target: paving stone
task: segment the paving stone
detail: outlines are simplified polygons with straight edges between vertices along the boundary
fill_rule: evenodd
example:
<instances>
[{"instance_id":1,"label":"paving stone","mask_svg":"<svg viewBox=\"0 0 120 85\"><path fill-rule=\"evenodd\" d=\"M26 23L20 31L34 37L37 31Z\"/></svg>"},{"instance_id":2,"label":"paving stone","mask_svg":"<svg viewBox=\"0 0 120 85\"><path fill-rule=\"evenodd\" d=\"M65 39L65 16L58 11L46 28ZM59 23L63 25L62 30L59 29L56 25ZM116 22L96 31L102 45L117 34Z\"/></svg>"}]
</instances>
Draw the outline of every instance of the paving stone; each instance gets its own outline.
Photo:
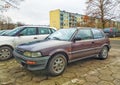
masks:
<instances>
[{"instance_id":1,"label":"paving stone","mask_svg":"<svg viewBox=\"0 0 120 85\"><path fill-rule=\"evenodd\" d=\"M117 73L111 75L113 76L113 77L117 79L120 79L120 73L117 74Z\"/></svg>"},{"instance_id":2,"label":"paving stone","mask_svg":"<svg viewBox=\"0 0 120 85\"><path fill-rule=\"evenodd\" d=\"M40 82L40 85L58 85L56 84L55 83L55 82L50 80L47 80Z\"/></svg>"},{"instance_id":3,"label":"paving stone","mask_svg":"<svg viewBox=\"0 0 120 85\"><path fill-rule=\"evenodd\" d=\"M26 75L27 76L23 76L22 79L23 81L28 82L32 80L32 76Z\"/></svg>"},{"instance_id":4,"label":"paving stone","mask_svg":"<svg viewBox=\"0 0 120 85\"><path fill-rule=\"evenodd\" d=\"M96 85L115 85L113 83L105 81L101 81Z\"/></svg>"},{"instance_id":5,"label":"paving stone","mask_svg":"<svg viewBox=\"0 0 120 85\"><path fill-rule=\"evenodd\" d=\"M112 73L116 73L120 71L120 66L111 66L109 67Z\"/></svg>"},{"instance_id":6,"label":"paving stone","mask_svg":"<svg viewBox=\"0 0 120 85\"><path fill-rule=\"evenodd\" d=\"M108 81L112 81L114 78L110 75L106 75L104 74L103 76L103 74L98 77L102 80Z\"/></svg>"},{"instance_id":7,"label":"paving stone","mask_svg":"<svg viewBox=\"0 0 120 85\"><path fill-rule=\"evenodd\" d=\"M101 80L96 76L93 76L89 75L87 77L86 75L86 80L89 82L97 82Z\"/></svg>"},{"instance_id":8,"label":"paving stone","mask_svg":"<svg viewBox=\"0 0 120 85\"><path fill-rule=\"evenodd\" d=\"M0 85L12 85L16 82L15 81L14 79L10 79L6 78L7 79L1 80L1 84Z\"/></svg>"},{"instance_id":9,"label":"paving stone","mask_svg":"<svg viewBox=\"0 0 120 85\"><path fill-rule=\"evenodd\" d=\"M44 80L46 80L46 76L42 77L34 77L33 76L32 81L36 82L40 82Z\"/></svg>"},{"instance_id":10,"label":"paving stone","mask_svg":"<svg viewBox=\"0 0 120 85\"><path fill-rule=\"evenodd\" d=\"M94 76L99 76L101 74L96 70L92 70L94 71L91 71L87 74Z\"/></svg>"},{"instance_id":11,"label":"paving stone","mask_svg":"<svg viewBox=\"0 0 120 85\"><path fill-rule=\"evenodd\" d=\"M5 66L6 66L6 63L0 63L0 67Z\"/></svg>"},{"instance_id":12,"label":"paving stone","mask_svg":"<svg viewBox=\"0 0 120 85\"><path fill-rule=\"evenodd\" d=\"M63 76L61 77L67 78L71 78L69 79L74 78L77 76L73 73L66 73L61 75Z\"/></svg>"},{"instance_id":13,"label":"paving stone","mask_svg":"<svg viewBox=\"0 0 120 85\"><path fill-rule=\"evenodd\" d=\"M50 79L52 81L53 81L57 82L61 85L66 82L71 81L71 79L67 77L67 78L60 75L61 76L51 77L47 78Z\"/></svg>"},{"instance_id":14,"label":"paving stone","mask_svg":"<svg viewBox=\"0 0 120 85\"><path fill-rule=\"evenodd\" d=\"M34 83L31 81L23 83L23 85L40 85L40 83Z\"/></svg>"},{"instance_id":15,"label":"paving stone","mask_svg":"<svg viewBox=\"0 0 120 85\"><path fill-rule=\"evenodd\" d=\"M91 82L87 82L82 85L98 85L95 83Z\"/></svg>"},{"instance_id":16,"label":"paving stone","mask_svg":"<svg viewBox=\"0 0 120 85\"><path fill-rule=\"evenodd\" d=\"M25 72L18 72L20 73L16 73L12 75L14 78L17 78L25 76L27 73Z\"/></svg>"},{"instance_id":17,"label":"paving stone","mask_svg":"<svg viewBox=\"0 0 120 85\"><path fill-rule=\"evenodd\" d=\"M99 72L105 75L111 75L112 73L108 68L107 69L101 70L99 70Z\"/></svg>"},{"instance_id":18,"label":"paving stone","mask_svg":"<svg viewBox=\"0 0 120 85\"><path fill-rule=\"evenodd\" d=\"M120 85L120 79L116 79L112 82L116 85Z\"/></svg>"},{"instance_id":19,"label":"paving stone","mask_svg":"<svg viewBox=\"0 0 120 85\"><path fill-rule=\"evenodd\" d=\"M83 79L79 79L75 81L75 84L77 85L81 85L85 83L86 81Z\"/></svg>"}]
</instances>

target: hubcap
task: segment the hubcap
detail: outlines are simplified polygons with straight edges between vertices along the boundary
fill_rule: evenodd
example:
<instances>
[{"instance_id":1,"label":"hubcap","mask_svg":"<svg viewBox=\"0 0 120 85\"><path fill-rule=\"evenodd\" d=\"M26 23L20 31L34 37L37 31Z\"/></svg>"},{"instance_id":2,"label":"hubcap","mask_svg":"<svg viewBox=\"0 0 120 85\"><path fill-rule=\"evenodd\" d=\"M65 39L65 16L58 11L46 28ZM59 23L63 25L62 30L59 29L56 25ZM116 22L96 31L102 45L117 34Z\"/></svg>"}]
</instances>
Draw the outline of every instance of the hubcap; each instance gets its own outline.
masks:
<instances>
[{"instance_id":1,"label":"hubcap","mask_svg":"<svg viewBox=\"0 0 120 85\"><path fill-rule=\"evenodd\" d=\"M106 58L108 54L108 52L107 48L104 48L102 52L103 59L104 58Z\"/></svg>"},{"instance_id":2,"label":"hubcap","mask_svg":"<svg viewBox=\"0 0 120 85\"><path fill-rule=\"evenodd\" d=\"M64 69L65 65L65 61L63 57L61 56L60 56L56 58L53 63L52 68L55 73L61 73Z\"/></svg>"},{"instance_id":3,"label":"hubcap","mask_svg":"<svg viewBox=\"0 0 120 85\"><path fill-rule=\"evenodd\" d=\"M5 49L1 49L0 52L0 59L3 60L9 58L11 53L10 53L9 49L3 48Z\"/></svg>"}]
</instances>

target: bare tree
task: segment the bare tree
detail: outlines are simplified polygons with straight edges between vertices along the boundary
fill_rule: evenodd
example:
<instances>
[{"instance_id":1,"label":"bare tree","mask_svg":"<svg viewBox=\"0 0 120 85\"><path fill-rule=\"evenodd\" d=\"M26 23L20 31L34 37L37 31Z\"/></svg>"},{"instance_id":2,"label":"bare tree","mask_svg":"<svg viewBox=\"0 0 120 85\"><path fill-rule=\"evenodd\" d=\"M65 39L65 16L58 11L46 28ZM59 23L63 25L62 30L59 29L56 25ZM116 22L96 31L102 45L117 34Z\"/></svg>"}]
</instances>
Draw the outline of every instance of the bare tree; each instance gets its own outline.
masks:
<instances>
[{"instance_id":1,"label":"bare tree","mask_svg":"<svg viewBox=\"0 0 120 85\"><path fill-rule=\"evenodd\" d=\"M87 15L91 16L92 17L99 18L101 21L102 28L106 27L105 26L106 20L116 19L114 18L116 18L116 14L114 12L116 8L116 7L118 4L118 0L89 0L85 3L87 3L87 10L86 11Z\"/></svg>"},{"instance_id":2,"label":"bare tree","mask_svg":"<svg viewBox=\"0 0 120 85\"><path fill-rule=\"evenodd\" d=\"M11 8L19 8L20 2L25 0L0 0L0 10L1 12L6 11Z\"/></svg>"}]
</instances>

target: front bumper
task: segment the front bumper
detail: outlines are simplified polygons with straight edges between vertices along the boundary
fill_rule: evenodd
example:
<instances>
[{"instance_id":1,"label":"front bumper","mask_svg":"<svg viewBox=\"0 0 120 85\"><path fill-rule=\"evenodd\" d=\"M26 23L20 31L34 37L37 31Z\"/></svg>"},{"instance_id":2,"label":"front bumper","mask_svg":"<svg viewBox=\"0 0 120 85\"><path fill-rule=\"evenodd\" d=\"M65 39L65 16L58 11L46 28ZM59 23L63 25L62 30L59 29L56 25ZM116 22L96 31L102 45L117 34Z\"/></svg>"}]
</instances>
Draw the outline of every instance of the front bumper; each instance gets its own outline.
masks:
<instances>
[{"instance_id":1,"label":"front bumper","mask_svg":"<svg viewBox=\"0 0 120 85\"><path fill-rule=\"evenodd\" d=\"M32 71L41 70L46 68L48 61L50 57L51 56L46 56L38 58L34 58L26 57L22 55L21 55L15 51L14 50L13 54L17 62L19 63L25 68ZM32 63L32 65L27 63L28 61L35 62L33 65Z\"/></svg>"}]
</instances>

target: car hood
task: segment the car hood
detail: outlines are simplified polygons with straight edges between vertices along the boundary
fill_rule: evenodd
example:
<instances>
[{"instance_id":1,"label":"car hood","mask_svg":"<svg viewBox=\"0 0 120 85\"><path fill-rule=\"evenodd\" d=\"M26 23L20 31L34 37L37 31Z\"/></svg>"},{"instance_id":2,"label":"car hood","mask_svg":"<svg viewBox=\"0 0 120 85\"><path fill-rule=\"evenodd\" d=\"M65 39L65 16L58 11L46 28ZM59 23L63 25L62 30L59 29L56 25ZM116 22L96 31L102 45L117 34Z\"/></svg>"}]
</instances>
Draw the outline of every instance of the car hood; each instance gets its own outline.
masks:
<instances>
[{"instance_id":1,"label":"car hood","mask_svg":"<svg viewBox=\"0 0 120 85\"><path fill-rule=\"evenodd\" d=\"M32 43L22 44L17 47L19 49L23 49L29 51L38 51L49 48L54 47L60 46L63 45L67 45L71 43L72 42L67 41L53 40L46 40L48 41L44 41L36 42Z\"/></svg>"},{"instance_id":2,"label":"car hood","mask_svg":"<svg viewBox=\"0 0 120 85\"><path fill-rule=\"evenodd\" d=\"M3 41L7 41L13 39L14 39L14 37L8 36L0 36L0 42Z\"/></svg>"}]
</instances>

